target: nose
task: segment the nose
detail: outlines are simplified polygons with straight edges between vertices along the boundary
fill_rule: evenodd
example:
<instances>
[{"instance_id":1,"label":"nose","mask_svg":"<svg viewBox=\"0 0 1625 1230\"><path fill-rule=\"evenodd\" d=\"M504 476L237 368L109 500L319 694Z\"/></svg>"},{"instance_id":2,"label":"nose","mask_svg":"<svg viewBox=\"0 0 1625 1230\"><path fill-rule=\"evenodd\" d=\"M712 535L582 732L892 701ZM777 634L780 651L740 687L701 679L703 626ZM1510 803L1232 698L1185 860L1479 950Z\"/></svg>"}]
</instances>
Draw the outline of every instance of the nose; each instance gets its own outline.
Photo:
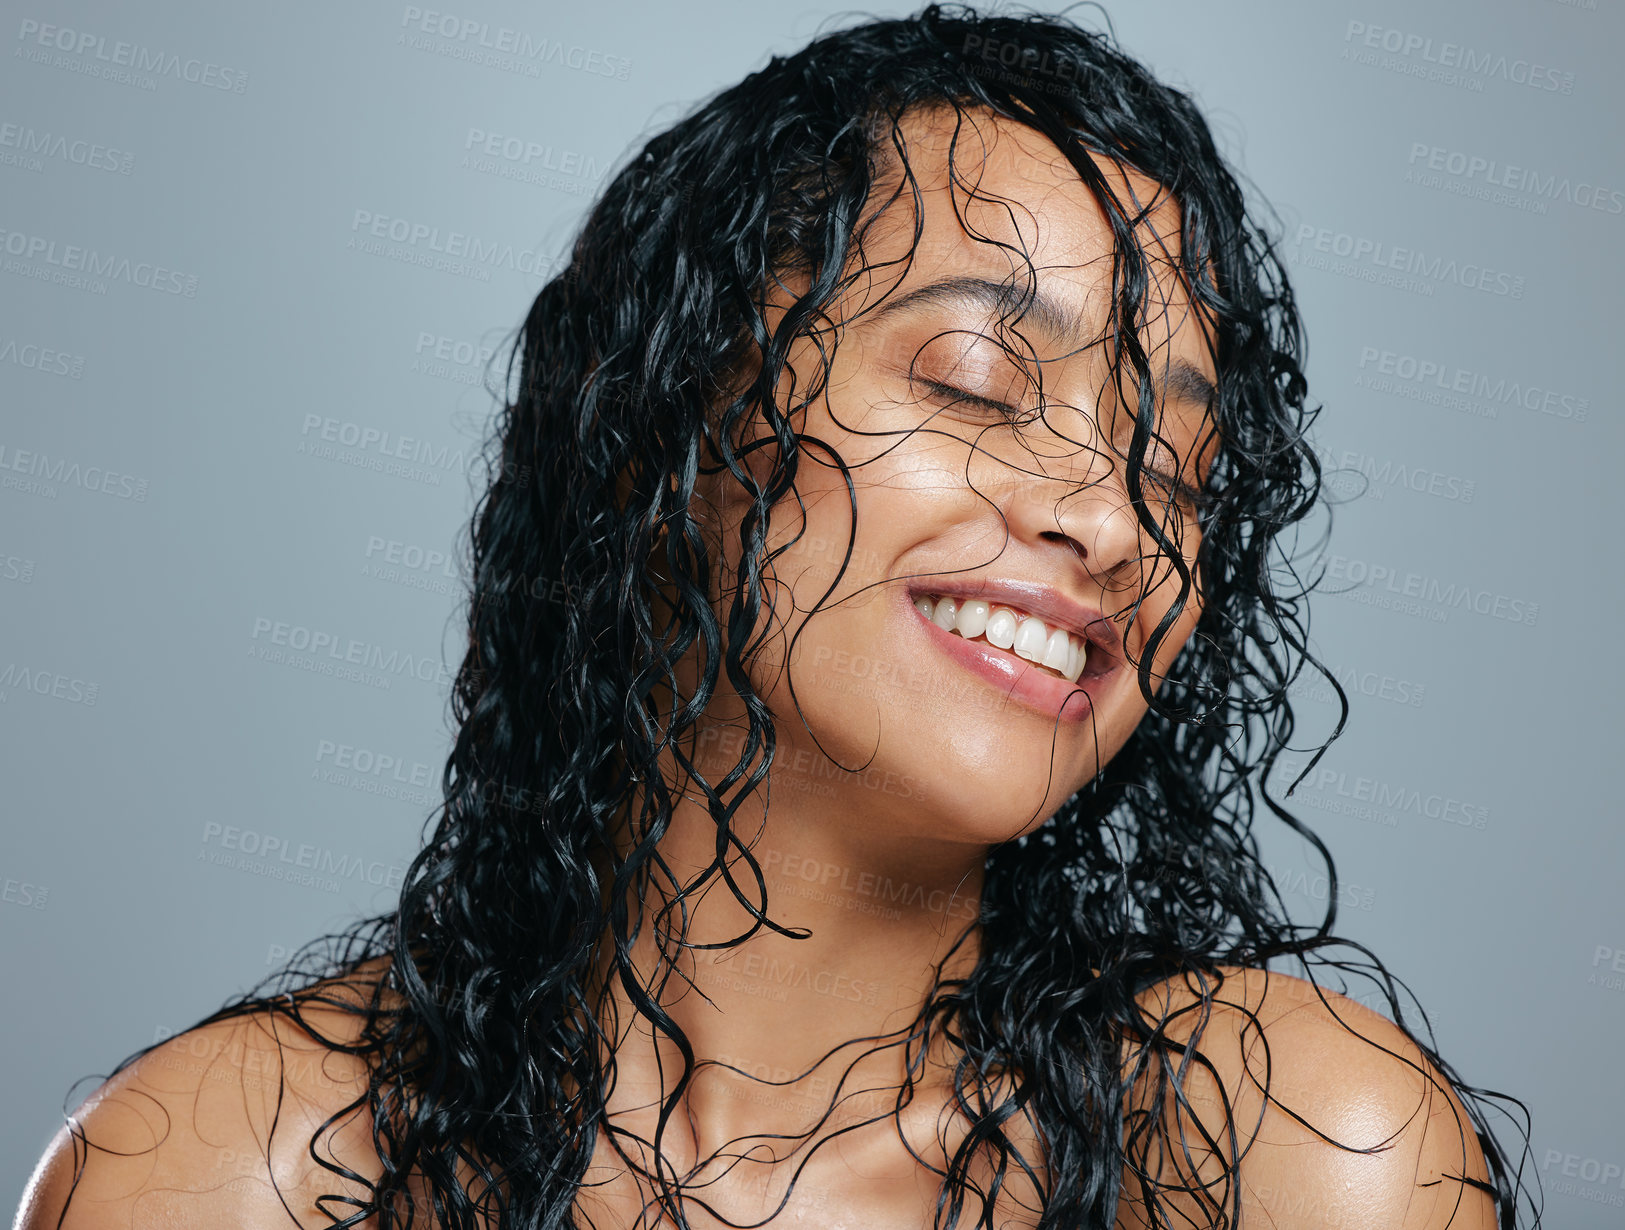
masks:
<instances>
[{"instance_id":1,"label":"nose","mask_svg":"<svg viewBox=\"0 0 1625 1230\"><path fill-rule=\"evenodd\" d=\"M993 448L985 435L980 446L992 455L980 469L983 476L994 478L991 485L978 478L975 488L998 506L1013 537L1030 544L1052 543L1068 547L1095 581L1103 583L1141 559L1146 545L1126 488L1125 465L1099 437L1067 429L1068 440L1053 431L1006 440L1003 447Z\"/></svg>"}]
</instances>

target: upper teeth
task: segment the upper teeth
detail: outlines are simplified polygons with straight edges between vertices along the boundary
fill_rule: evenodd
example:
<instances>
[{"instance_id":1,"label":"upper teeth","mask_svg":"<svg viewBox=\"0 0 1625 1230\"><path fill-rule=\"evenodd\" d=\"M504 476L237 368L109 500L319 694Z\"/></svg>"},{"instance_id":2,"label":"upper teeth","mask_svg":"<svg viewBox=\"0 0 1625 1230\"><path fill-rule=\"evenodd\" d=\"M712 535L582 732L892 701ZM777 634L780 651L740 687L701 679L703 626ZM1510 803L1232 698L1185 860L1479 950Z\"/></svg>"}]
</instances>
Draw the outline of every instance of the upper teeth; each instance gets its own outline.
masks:
<instances>
[{"instance_id":1,"label":"upper teeth","mask_svg":"<svg viewBox=\"0 0 1625 1230\"><path fill-rule=\"evenodd\" d=\"M1076 682L1086 665L1087 641L1061 628L1050 629L1039 618L1003 605L989 603L979 599L958 600L953 597L920 594L914 600L920 613L945 630L957 632L967 639L983 638L998 648L1010 650L1020 657L1056 671L1070 682Z\"/></svg>"}]
</instances>

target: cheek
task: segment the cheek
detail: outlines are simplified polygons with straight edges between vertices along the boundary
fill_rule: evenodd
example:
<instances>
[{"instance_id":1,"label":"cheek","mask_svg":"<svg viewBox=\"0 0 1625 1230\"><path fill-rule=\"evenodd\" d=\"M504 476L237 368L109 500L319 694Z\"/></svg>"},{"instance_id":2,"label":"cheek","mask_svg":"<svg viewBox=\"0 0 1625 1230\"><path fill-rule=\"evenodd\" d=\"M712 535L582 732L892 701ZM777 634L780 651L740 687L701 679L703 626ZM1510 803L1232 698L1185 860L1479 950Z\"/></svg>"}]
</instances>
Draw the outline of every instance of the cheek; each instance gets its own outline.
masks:
<instances>
[{"instance_id":1,"label":"cheek","mask_svg":"<svg viewBox=\"0 0 1625 1230\"><path fill-rule=\"evenodd\" d=\"M1204 606L1202 591L1203 575L1193 561L1187 560L1191 575L1191 585L1183 600L1183 606L1171 630L1170 642L1178 641L1181 648L1194 630L1201 617ZM1178 603L1179 579L1177 573L1170 578L1169 586L1172 591L1167 605L1170 609Z\"/></svg>"},{"instance_id":2,"label":"cheek","mask_svg":"<svg viewBox=\"0 0 1625 1230\"><path fill-rule=\"evenodd\" d=\"M1200 620L1204 606L1201 595L1202 573L1197 565L1187 560L1191 573L1191 588L1184 596L1182 608L1157 647L1152 668L1156 675L1163 676L1185 647ZM1170 564L1165 563L1158 580L1159 589L1155 598L1146 602L1137 617L1144 630L1140 642L1143 652L1155 630L1169 611L1179 604L1180 577Z\"/></svg>"}]
</instances>

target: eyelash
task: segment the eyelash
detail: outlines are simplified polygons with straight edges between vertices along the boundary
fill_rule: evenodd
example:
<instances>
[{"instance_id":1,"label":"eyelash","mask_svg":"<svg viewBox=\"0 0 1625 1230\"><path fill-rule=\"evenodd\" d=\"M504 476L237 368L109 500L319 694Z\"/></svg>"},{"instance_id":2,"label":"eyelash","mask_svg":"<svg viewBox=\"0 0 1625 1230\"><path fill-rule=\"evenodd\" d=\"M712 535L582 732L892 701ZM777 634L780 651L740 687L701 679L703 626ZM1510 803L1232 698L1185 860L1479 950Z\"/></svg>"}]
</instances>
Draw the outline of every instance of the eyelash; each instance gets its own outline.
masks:
<instances>
[{"instance_id":1,"label":"eyelash","mask_svg":"<svg viewBox=\"0 0 1625 1230\"><path fill-rule=\"evenodd\" d=\"M969 403L994 410L1011 422L1019 421L1019 414L1013 407L937 381L919 380L920 384L936 395L950 398L957 403ZM1217 501L1208 493L1193 487L1179 478L1154 470L1143 470L1164 487L1170 487L1200 514L1210 509Z\"/></svg>"}]
</instances>

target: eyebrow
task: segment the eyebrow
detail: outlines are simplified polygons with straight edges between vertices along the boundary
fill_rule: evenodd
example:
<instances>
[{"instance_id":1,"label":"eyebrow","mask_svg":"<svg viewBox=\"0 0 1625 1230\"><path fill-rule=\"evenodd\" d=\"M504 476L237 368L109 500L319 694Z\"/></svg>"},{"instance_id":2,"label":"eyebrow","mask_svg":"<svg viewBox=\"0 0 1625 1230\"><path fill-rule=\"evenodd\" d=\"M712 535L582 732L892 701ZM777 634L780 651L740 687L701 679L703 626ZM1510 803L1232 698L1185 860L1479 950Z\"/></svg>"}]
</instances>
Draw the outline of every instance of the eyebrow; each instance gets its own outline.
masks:
<instances>
[{"instance_id":1,"label":"eyebrow","mask_svg":"<svg viewBox=\"0 0 1625 1230\"><path fill-rule=\"evenodd\" d=\"M1012 284L974 276L962 275L939 279L916 288L872 310L877 321L897 314L920 311L941 305L972 306L1005 317L1019 312L1039 330L1071 351L1083 349L1090 338L1081 314L1039 289L1029 298ZM1164 399L1181 400L1211 411L1217 393L1213 384L1202 371L1186 359L1172 358L1159 385Z\"/></svg>"}]
</instances>

